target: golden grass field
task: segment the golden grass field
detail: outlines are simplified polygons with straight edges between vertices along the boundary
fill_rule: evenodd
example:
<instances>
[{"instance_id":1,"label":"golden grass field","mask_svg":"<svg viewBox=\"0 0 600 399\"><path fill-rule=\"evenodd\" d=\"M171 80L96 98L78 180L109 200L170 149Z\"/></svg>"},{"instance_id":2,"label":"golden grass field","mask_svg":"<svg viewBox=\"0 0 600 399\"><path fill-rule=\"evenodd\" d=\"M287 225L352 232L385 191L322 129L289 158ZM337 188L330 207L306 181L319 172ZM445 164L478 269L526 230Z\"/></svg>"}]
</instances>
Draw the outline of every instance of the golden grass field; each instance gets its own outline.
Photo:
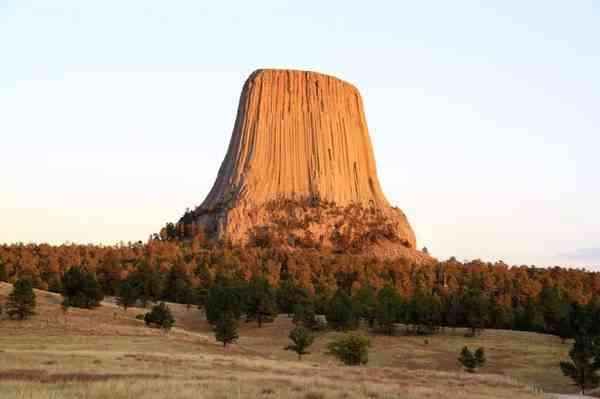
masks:
<instances>
[{"instance_id":1,"label":"golden grass field","mask_svg":"<svg viewBox=\"0 0 600 399\"><path fill-rule=\"evenodd\" d=\"M518 399L548 397L540 392L576 392L559 370L558 362L566 357L569 346L549 335L493 330L487 330L478 338L464 338L464 331L447 332L426 338L411 336L373 336L369 365L364 367L345 367L324 353L326 345L338 333L328 332L320 335L311 348L311 353L298 362L294 353L283 349L288 343L287 335L292 327L291 319L283 315L259 329L255 323L241 325L239 343L225 348L215 342L211 329L198 309L176 304L170 305L176 319L176 327L168 334L148 327L134 317L144 309L132 308L125 312L108 301L95 310L71 309L65 313L60 308L61 296L37 290L37 315L26 321L12 321L3 316L0 322L0 398L55 399L69 398L144 399L170 398L301 398L305 399L386 398L503 398ZM488 364L473 376L461 371L456 359L460 350L465 345L485 348ZM0 283L0 303L4 302L11 288L10 284Z\"/></svg>"}]
</instances>

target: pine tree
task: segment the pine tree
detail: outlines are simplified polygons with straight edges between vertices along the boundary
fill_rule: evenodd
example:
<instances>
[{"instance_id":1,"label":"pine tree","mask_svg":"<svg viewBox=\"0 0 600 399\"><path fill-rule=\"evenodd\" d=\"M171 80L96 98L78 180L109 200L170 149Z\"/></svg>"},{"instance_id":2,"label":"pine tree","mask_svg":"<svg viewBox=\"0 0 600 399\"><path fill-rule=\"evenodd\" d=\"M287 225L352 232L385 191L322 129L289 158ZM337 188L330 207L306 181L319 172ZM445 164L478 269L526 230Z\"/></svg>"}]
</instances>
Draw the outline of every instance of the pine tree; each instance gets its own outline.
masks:
<instances>
[{"instance_id":1,"label":"pine tree","mask_svg":"<svg viewBox=\"0 0 600 399\"><path fill-rule=\"evenodd\" d=\"M484 296L479 288L470 288L464 291L462 299L462 306L464 313L464 319L468 328L471 329L470 336L475 336L482 330L483 330L488 320L488 305L487 298Z\"/></svg>"},{"instance_id":2,"label":"pine tree","mask_svg":"<svg viewBox=\"0 0 600 399\"><path fill-rule=\"evenodd\" d=\"M208 289L205 306L206 318L212 324L216 324L222 314L227 313L233 318L237 320L241 317L242 309L242 305L243 285L239 282L222 277L218 277L213 285Z\"/></svg>"},{"instance_id":3,"label":"pine tree","mask_svg":"<svg viewBox=\"0 0 600 399\"><path fill-rule=\"evenodd\" d=\"M461 298L457 294L453 294L448 298L446 300L444 306L444 317L445 325L453 329L453 330L463 324L463 317L464 311L463 311Z\"/></svg>"},{"instance_id":4,"label":"pine tree","mask_svg":"<svg viewBox=\"0 0 600 399\"><path fill-rule=\"evenodd\" d=\"M402 300L395 290L391 286L387 286L380 290L377 297L376 318L379 327L388 335L393 335L395 327L395 325L398 321L402 305Z\"/></svg>"},{"instance_id":5,"label":"pine tree","mask_svg":"<svg viewBox=\"0 0 600 399\"><path fill-rule=\"evenodd\" d=\"M553 286L545 285L542 289L539 295L539 308L544 321L544 330L549 333L557 335L560 325L562 319L566 317L568 309L563 302L561 292L557 286Z\"/></svg>"},{"instance_id":6,"label":"pine tree","mask_svg":"<svg viewBox=\"0 0 600 399\"><path fill-rule=\"evenodd\" d=\"M376 296L375 289L371 285L367 284L361 287L356 293L355 300L358 306L358 315L364 319L368 321L369 327L373 327L374 323L377 318L378 299Z\"/></svg>"},{"instance_id":7,"label":"pine tree","mask_svg":"<svg viewBox=\"0 0 600 399\"><path fill-rule=\"evenodd\" d=\"M308 329L313 330L319 329L319 322L317 321L315 312L312 304L310 302L305 304L297 304L294 309L293 323L297 325L301 325Z\"/></svg>"},{"instance_id":8,"label":"pine tree","mask_svg":"<svg viewBox=\"0 0 600 399\"><path fill-rule=\"evenodd\" d=\"M485 365L486 361L486 359L484 349L485 348L481 347L477 349L474 354L474 358L477 365L477 367L482 367Z\"/></svg>"},{"instance_id":9,"label":"pine tree","mask_svg":"<svg viewBox=\"0 0 600 399\"><path fill-rule=\"evenodd\" d=\"M424 289L418 286L408 306L408 319L416 328L416 334L431 334L435 333L442 322L442 306L439 296L427 293Z\"/></svg>"},{"instance_id":10,"label":"pine tree","mask_svg":"<svg viewBox=\"0 0 600 399\"><path fill-rule=\"evenodd\" d=\"M352 299L344 290L338 289L327 305L326 315L327 323L336 330L347 330L356 327L357 322Z\"/></svg>"},{"instance_id":11,"label":"pine tree","mask_svg":"<svg viewBox=\"0 0 600 399\"><path fill-rule=\"evenodd\" d=\"M223 313L219 318L216 323L215 330L215 336L216 340L223 343L223 347L236 341L239 337L237 330L238 326L237 320L234 316L229 313Z\"/></svg>"},{"instance_id":12,"label":"pine tree","mask_svg":"<svg viewBox=\"0 0 600 399\"><path fill-rule=\"evenodd\" d=\"M273 321L276 314L275 292L269 283L265 278L255 276L249 281L246 292L244 306L246 311L247 321L256 320L260 328L263 322L269 322Z\"/></svg>"},{"instance_id":13,"label":"pine tree","mask_svg":"<svg viewBox=\"0 0 600 399\"><path fill-rule=\"evenodd\" d=\"M474 355L465 345L461 351L458 359L459 363L463 366L468 373L474 373L476 368L482 367L486 361L484 349L481 347L476 350Z\"/></svg>"},{"instance_id":14,"label":"pine tree","mask_svg":"<svg viewBox=\"0 0 600 399\"><path fill-rule=\"evenodd\" d=\"M166 301L181 303L185 304L188 297L188 291L191 287L190 279L184 264L178 260L171 268L165 276L163 288L161 294L161 298Z\"/></svg>"},{"instance_id":15,"label":"pine tree","mask_svg":"<svg viewBox=\"0 0 600 399\"><path fill-rule=\"evenodd\" d=\"M281 281L276 293L276 299L278 308L282 313L292 314L296 306L304 304L308 301L308 293L306 289L296 284L289 279Z\"/></svg>"},{"instance_id":16,"label":"pine tree","mask_svg":"<svg viewBox=\"0 0 600 399\"><path fill-rule=\"evenodd\" d=\"M126 280L120 285L116 299L117 304L122 307L126 311L129 306L134 306L139 298L140 294L138 288L132 284L131 280Z\"/></svg>"},{"instance_id":17,"label":"pine tree","mask_svg":"<svg viewBox=\"0 0 600 399\"><path fill-rule=\"evenodd\" d=\"M35 314L34 310L36 306L36 296L31 283L29 280L21 279L16 281L6 303L6 312L10 318L17 318L21 320Z\"/></svg>"},{"instance_id":18,"label":"pine tree","mask_svg":"<svg viewBox=\"0 0 600 399\"><path fill-rule=\"evenodd\" d=\"M289 345L284 349L288 350L292 350L298 354L298 360L301 360L301 356L305 354L310 354L306 350L313 342L315 337L311 331L306 328L302 326L297 326L290 331L289 337L293 344Z\"/></svg>"},{"instance_id":19,"label":"pine tree","mask_svg":"<svg viewBox=\"0 0 600 399\"><path fill-rule=\"evenodd\" d=\"M162 301L160 304L153 306L150 312L146 313L144 320L147 326L161 328L165 330L170 330L174 324L175 320L168 306Z\"/></svg>"},{"instance_id":20,"label":"pine tree","mask_svg":"<svg viewBox=\"0 0 600 399\"><path fill-rule=\"evenodd\" d=\"M594 338L584 335L578 335L569 353L570 361L566 361L560 362L560 368L564 375L571 378L576 386L578 386L584 395L586 389L591 389L595 388L599 385L600 379L597 372L600 368L600 348L598 338Z\"/></svg>"},{"instance_id":21,"label":"pine tree","mask_svg":"<svg viewBox=\"0 0 600 399\"><path fill-rule=\"evenodd\" d=\"M98 282L93 274L79 267L73 267L64 274L62 281L62 294L64 298L63 305L67 307L91 308L99 306L104 296Z\"/></svg>"},{"instance_id":22,"label":"pine tree","mask_svg":"<svg viewBox=\"0 0 600 399\"><path fill-rule=\"evenodd\" d=\"M4 282L8 281L8 275L4 261L1 258L0 260L0 281L4 281Z\"/></svg>"}]
</instances>

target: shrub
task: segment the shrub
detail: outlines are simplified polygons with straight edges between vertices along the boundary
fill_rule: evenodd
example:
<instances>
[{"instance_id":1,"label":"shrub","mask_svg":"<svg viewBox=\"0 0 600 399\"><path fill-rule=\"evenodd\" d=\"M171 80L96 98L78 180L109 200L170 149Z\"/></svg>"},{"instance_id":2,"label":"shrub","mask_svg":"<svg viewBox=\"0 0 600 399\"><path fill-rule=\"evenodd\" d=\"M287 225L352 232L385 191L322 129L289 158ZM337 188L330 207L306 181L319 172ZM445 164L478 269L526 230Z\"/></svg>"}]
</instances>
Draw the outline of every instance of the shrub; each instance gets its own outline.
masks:
<instances>
[{"instance_id":1,"label":"shrub","mask_svg":"<svg viewBox=\"0 0 600 399\"><path fill-rule=\"evenodd\" d=\"M370 346L370 341L368 337L364 335L352 333L344 335L343 337L332 342L328 346L329 352L327 353L334 356L347 365L354 365L367 364L368 360L368 349Z\"/></svg>"},{"instance_id":2,"label":"shrub","mask_svg":"<svg viewBox=\"0 0 600 399\"><path fill-rule=\"evenodd\" d=\"M465 346L461 351L458 360L460 364L464 367L466 371L470 373L474 373L476 368L482 367L486 361L484 351L485 350L481 347L476 350L474 354Z\"/></svg>"},{"instance_id":3,"label":"shrub","mask_svg":"<svg viewBox=\"0 0 600 399\"><path fill-rule=\"evenodd\" d=\"M139 314L134 317L138 320L145 320L145 314Z\"/></svg>"},{"instance_id":4,"label":"shrub","mask_svg":"<svg viewBox=\"0 0 600 399\"><path fill-rule=\"evenodd\" d=\"M301 360L301 356L305 354L310 354L305 350L312 345L314 340L314 336L311 331L306 328L302 326L298 326L290 331L289 338L294 343L284 348L287 350L291 350L297 353L299 361Z\"/></svg>"},{"instance_id":5,"label":"shrub","mask_svg":"<svg viewBox=\"0 0 600 399\"><path fill-rule=\"evenodd\" d=\"M63 305L65 307L93 308L99 306L104 296L98 282L93 274L79 267L73 267L64 274L62 281L62 294L64 298Z\"/></svg>"},{"instance_id":6,"label":"shrub","mask_svg":"<svg viewBox=\"0 0 600 399\"><path fill-rule=\"evenodd\" d=\"M6 306L6 312L10 318L17 318L22 320L31 315L35 314L34 310L36 306L36 296L30 281L22 279L15 282L12 292L9 294Z\"/></svg>"},{"instance_id":7,"label":"shrub","mask_svg":"<svg viewBox=\"0 0 600 399\"><path fill-rule=\"evenodd\" d=\"M145 315L144 320L147 326L161 328L167 330L171 329L175 321L169 308L163 301L160 304L153 306L150 312Z\"/></svg>"}]
</instances>

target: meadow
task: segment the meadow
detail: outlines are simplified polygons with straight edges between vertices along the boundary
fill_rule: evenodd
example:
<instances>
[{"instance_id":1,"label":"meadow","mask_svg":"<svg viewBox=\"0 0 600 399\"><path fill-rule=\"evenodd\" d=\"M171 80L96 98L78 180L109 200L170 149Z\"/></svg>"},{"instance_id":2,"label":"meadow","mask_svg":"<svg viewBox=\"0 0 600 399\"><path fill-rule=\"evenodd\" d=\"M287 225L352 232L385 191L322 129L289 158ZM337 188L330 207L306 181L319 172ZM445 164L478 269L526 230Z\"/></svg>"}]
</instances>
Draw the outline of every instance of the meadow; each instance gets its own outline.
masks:
<instances>
[{"instance_id":1,"label":"meadow","mask_svg":"<svg viewBox=\"0 0 600 399\"><path fill-rule=\"evenodd\" d=\"M130 308L124 311L107 298L99 308L92 310L70 308L66 313L60 306L61 295L37 290L37 315L28 320L14 321L2 316L0 324L0 397L41 399L60 398L174 398L294 398L315 399L338 398L485 398L509 397L513 399L548 397L543 392L575 392L574 386L560 372L557 362L567 357L569 346L551 335L500 330L486 330L476 338L467 338L463 329L450 330L428 337L404 335L393 336L371 335L372 344L368 366L345 367L326 353L326 346L339 332L326 332L320 334L310 349L311 353L298 362L294 353L283 349L289 342L287 336L293 325L290 317L282 315L260 328L254 323L241 323L239 342L225 348L215 341L211 328L197 308L178 304L169 305L176 319L176 326L168 333L147 327L134 317L146 311L140 308ZM477 374L468 374L461 370L457 361L458 352L464 346L485 348L488 362ZM11 288L10 284L0 282L0 302L4 302Z\"/></svg>"}]
</instances>

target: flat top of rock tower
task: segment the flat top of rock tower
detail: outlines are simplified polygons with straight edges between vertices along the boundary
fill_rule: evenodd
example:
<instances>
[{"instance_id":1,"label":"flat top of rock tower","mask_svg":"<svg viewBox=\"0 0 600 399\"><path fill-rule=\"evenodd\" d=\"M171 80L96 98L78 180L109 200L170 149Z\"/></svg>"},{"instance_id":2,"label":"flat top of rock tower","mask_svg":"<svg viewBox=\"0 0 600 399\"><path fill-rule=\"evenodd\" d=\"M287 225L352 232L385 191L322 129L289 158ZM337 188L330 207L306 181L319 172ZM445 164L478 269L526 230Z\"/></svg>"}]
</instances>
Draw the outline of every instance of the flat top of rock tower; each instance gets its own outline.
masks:
<instances>
[{"instance_id":1,"label":"flat top of rock tower","mask_svg":"<svg viewBox=\"0 0 600 399\"><path fill-rule=\"evenodd\" d=\"M296 75L296 77L303 77L308 80L332 80L342 84L354 91L358 92L358 89L352 84L344 80L331 75L313 71L289 69L267 68L260 68L251 73L246 82L252 82L257 79L265 77L267 78L285 75L289 76Z\"/></svg>"}]
</instances>

